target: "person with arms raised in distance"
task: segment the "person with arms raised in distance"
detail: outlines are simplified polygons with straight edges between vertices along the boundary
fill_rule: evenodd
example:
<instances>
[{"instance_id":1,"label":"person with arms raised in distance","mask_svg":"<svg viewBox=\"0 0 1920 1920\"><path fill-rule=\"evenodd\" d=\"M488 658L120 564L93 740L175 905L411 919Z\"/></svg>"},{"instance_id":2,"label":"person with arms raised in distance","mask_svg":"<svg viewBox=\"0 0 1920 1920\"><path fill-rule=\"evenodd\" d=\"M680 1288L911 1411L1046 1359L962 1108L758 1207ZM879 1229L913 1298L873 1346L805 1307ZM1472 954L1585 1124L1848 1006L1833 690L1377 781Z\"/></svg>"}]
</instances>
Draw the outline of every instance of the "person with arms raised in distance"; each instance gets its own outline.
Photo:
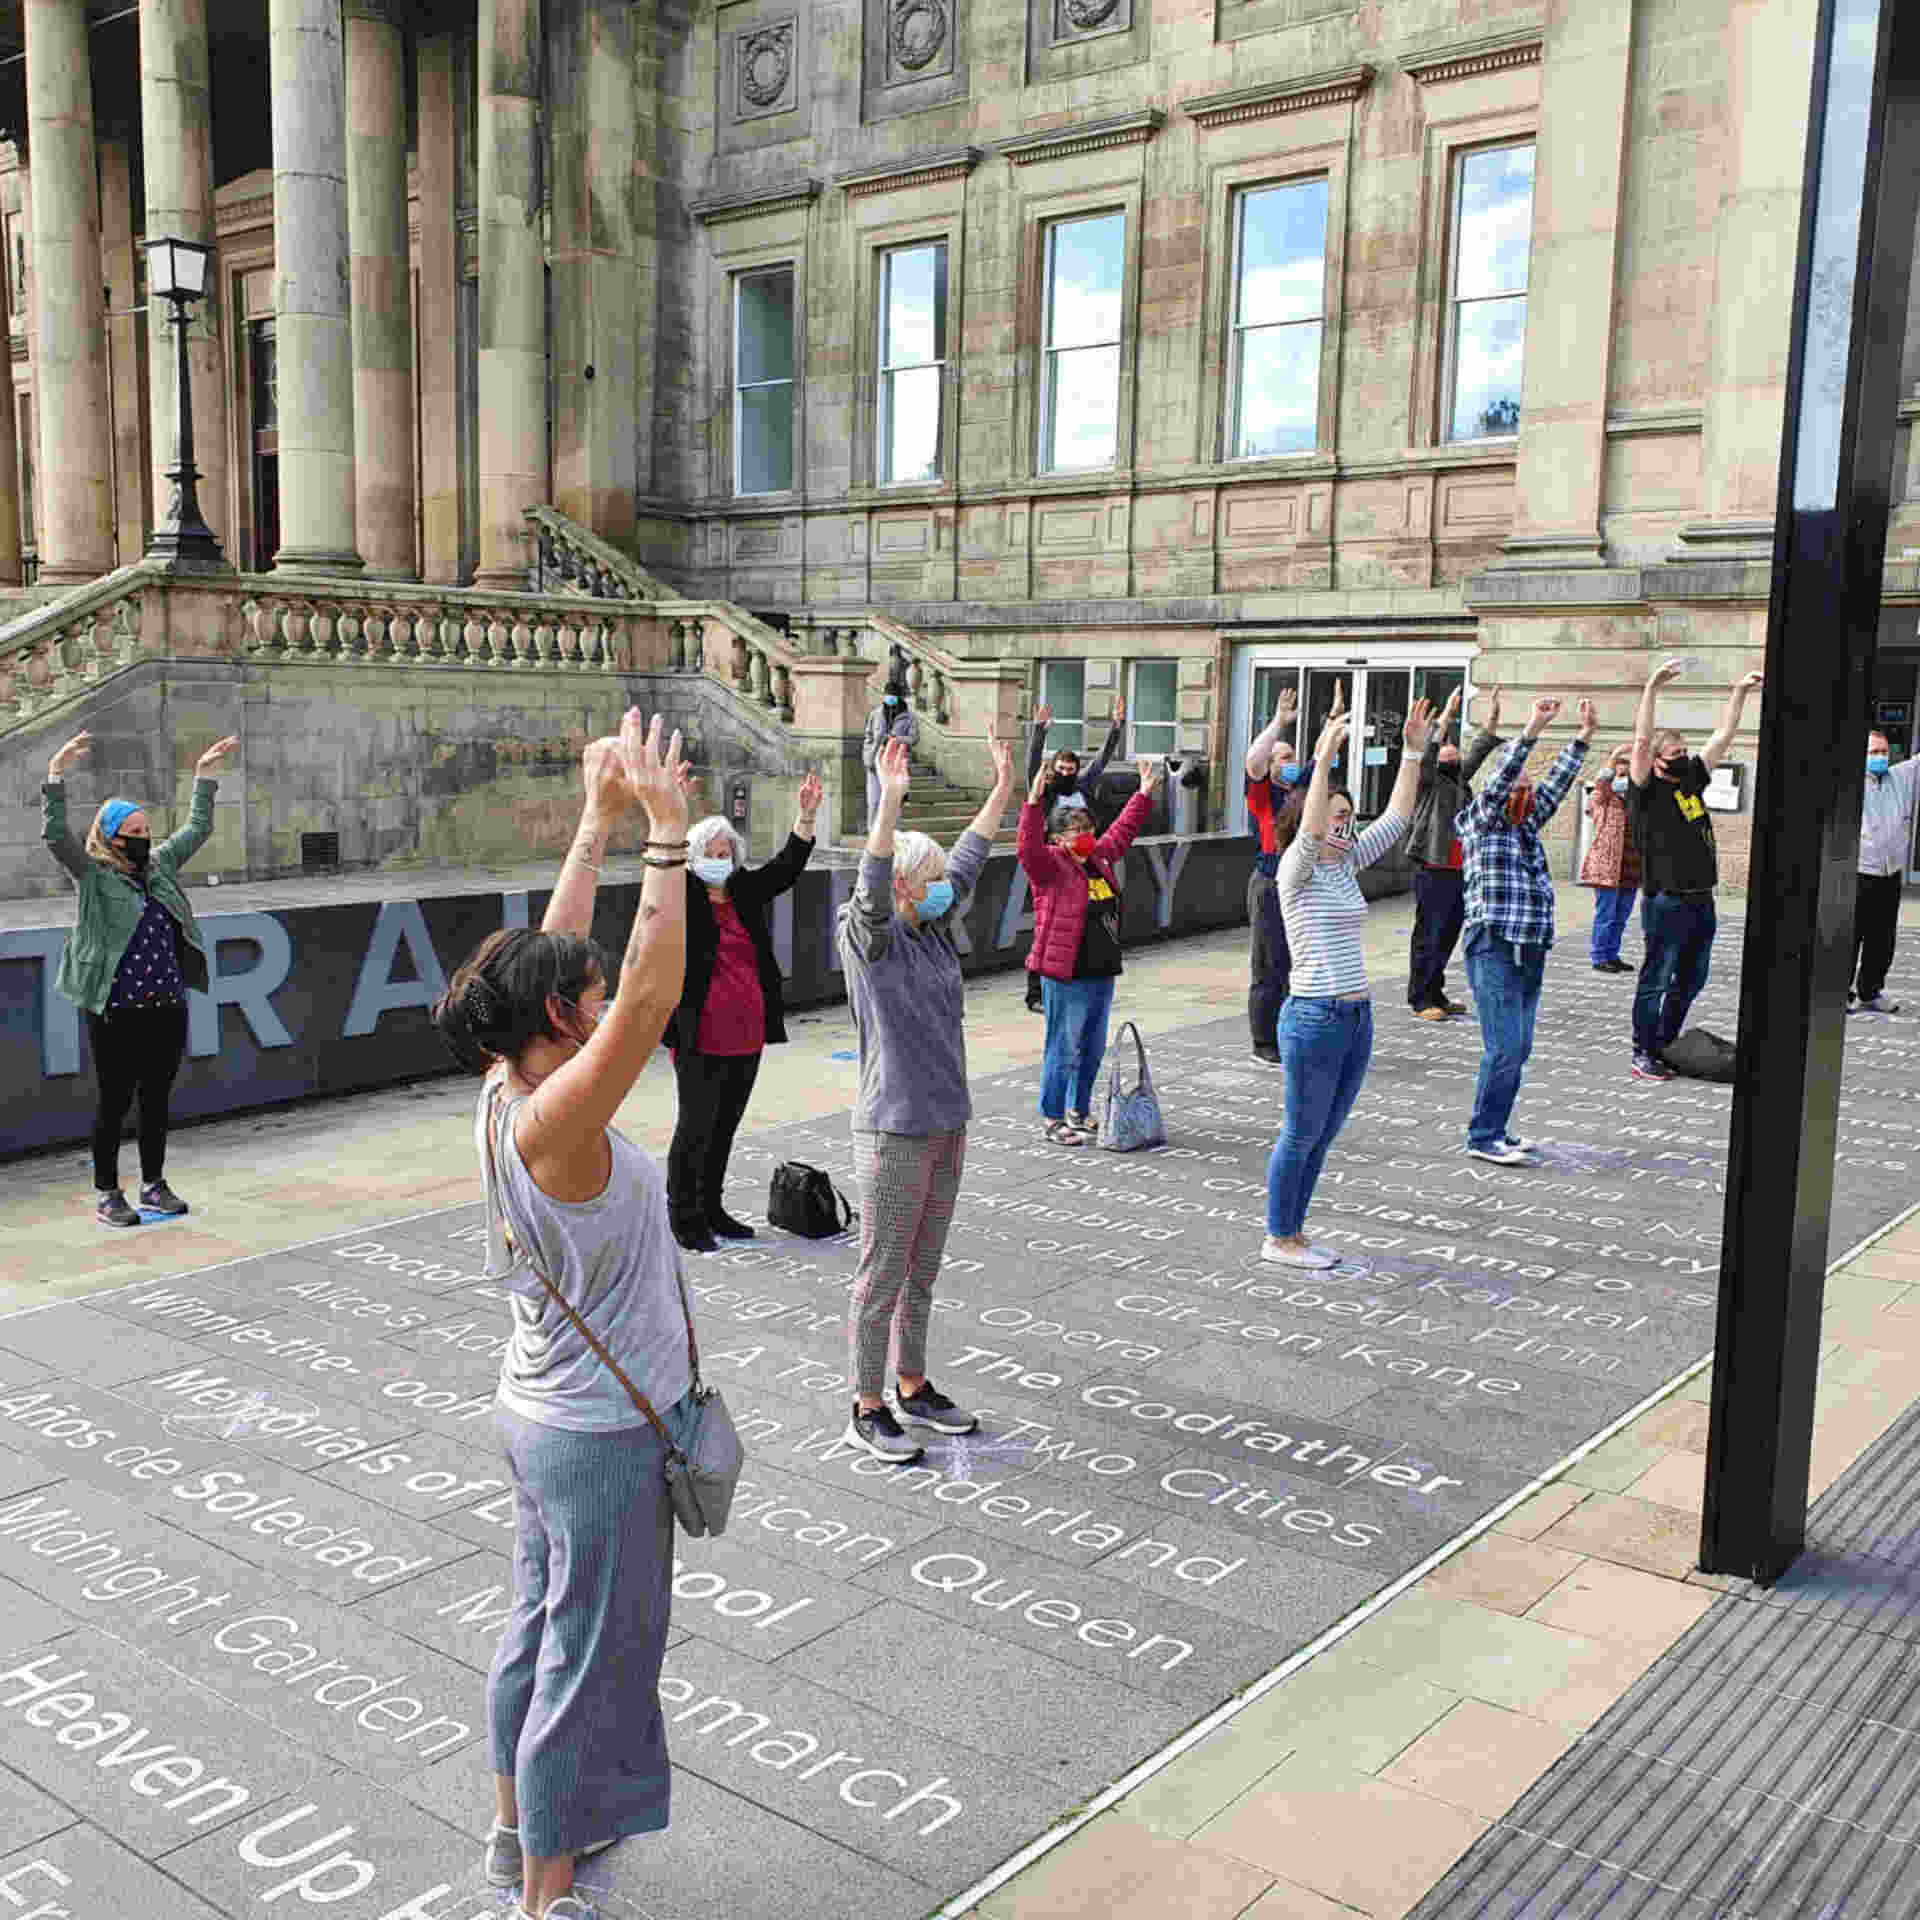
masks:
<instances>
[{"instance_id":1,"label":"person with arms raised in distance","mask_svg":"<svg viewBox=\"0 0 1920 1920\"><path fill-rule=\"evenodd\" d=\"M669 1207L675 1238L688 1251L715 1252L719 1241L752 1238L754 1230L725 1212L723 1188L732 1145L757 1077L765 1046L786 1041L783 984L769 926L772 902L796 884L814 849L815 819L825 791L817 774L809 771L802 784L793 828L781 851L758 869L746 866L746 842L721 814L706 817L689 829L686 980L680 1005L669 1028L678 1092L676 1125L668 1160Z\"/></svg>"},{"instance_id":2,"label":"person with arms raised in distance","mask_svg":"<svg viewBox=\"0 0 1920 1920\"><path fill-rule=\"evenodd\" d=\"M998 739L990 742L997 779L983 806L948 854L925 833L896 831L911 777L905 744L890 741L880 755L881 800L852 897L838 917L837 942L858 1042L858 1093L851 1123L861 1207L860 1251L851 1304L851 1366L855 1392L845 1438L886 1461L916 1460L923 1450L900 1422L951 1435L974 1431L978 1421L937 1390L926 1374L926 1337L936 1283L960 1185L972 1108L968 1080L962 971L952 926L967 908L1013 789L1012 748ZM891 1405L885 1393L890 1348L895 1378Z\"/></svg>"},{"instance_id":3,"label":"person with arms raised in distance","mask_svg":"<svg viewBox=\"0 0 1920 1920\"><path fill-rule=\"evenodd\" d=\"M1095 837L1093 814L1074 797L1058 803L1043 824L1042 806L1048 783L1044 768L1034 774L1019 820L1018 861L1030 880L1036 926L1027 964L1033 976L1044 981L1046 1028L1040 1103L1046 1141L1058 1146L1080 1146L1092 1135L1092 1091L1105 1055L1115 982L1122 969L1120 928L1121 904L1114 869L1145 822L1164 770L1156 761L1139 761L1140 786L1109 830Z\"/></svg>"},{"instance_id":4,"label":"person with arms raised in distance","mask_svg":"<svg viewBox=\"0 0 1920 1920\"><path fill-rule=\"evenodd\" d=\"M1641 852L1643 957L1633 1007L1633 1077L1662 1082L1674 1077L1662 1055L1681 1031L1690 1008L1707 983L1716 930L1717 853L1712 818L1704 799L1712 771L1730 750L1747 698L1764 684L1761 672L1748 672L1731 689L1720 724L1698 756L1688 755L1685 735L1675 728L1657 728L1657 696L1684 670L1684 660L1669 660L1652 671L1640 696L1630 760L1629 819Z\"/></svg>"},{"instance_id":5,"label":"person with arms raised in distance","mask_svg":"<svg viewBox=\"0 0 1920 1920\"><path fill-rule=\"evenodd\" d=\"M111 798L98 807L83 847L68 830L66 772L90 751L91 735L83 731L52 755L42 793L42 839L79 891L76 923L64 950L54 987L84 1012L98 1095L92 1145L97 1220L118 1228L139 1226L143 1215L128 1205L119 1181L121 1134L136 1093L139 1101L140 1207L173 1218L190 1211L165 1181L171 1090L184 1057L187 1039L187 991L208 989L208 949L178 875L213 831L213 801L221 763L241 745L238 735L222 739L198 758L188 822L155 848L147 810L132 799Z\"/></svg>"},{"instance_id":6,"label":"person with arms raised in distance","mask_svg":"<svg viewBox=\"0 0 1920 1920\"><path fill-rule=\"evenodd\" d=\"M619 737L586 748L584 813L540 927L491 933L456 972L433 1018L461 1064L486 1075L474 1122L486 1202L487 1276L505 1285L512 1317L494 1416L518 1498L512 1609L490 1666L487 1701L496 1814L482 1864L491 1884L521 1888L520 1914L534 1920L594 1920L596 1910L573 1884L578 1860L669 1823L670 1771L658 1684L670 1618L674 1516L665 1478L668 1433L680 1444L692 1412L693 1329L659 1165L611 1124L681 1003L685 955L688 780L679 737L629 711ZM612 830L636 810L647 817L643 885L618 978L589 933L601 860ZM655 1413L638 1407L619 1375L635 1383Z\"/></svg>"},{"instance_id":7,"label":"person with arms raised in distance","mask_svg":"<svg viewBox=\"0 0 1920 1920\"><path fill-rule=\"evenodd\" d=\"M1510 1118L1530 1054L1547 953L1554 940L1555 895L1552 874L1541 834L1578 777L1597 721L1591 700L1579 702L1579 730L1538 786L1520 777L1535 744L1561 710L1557 698L1536 698L1523 735L1506 747L1484 789L1462 811L1456 824L1466 853L1466 962L1483 1034L1483 1054L1465 1146L1470 1155L1505 1166L1534 1165L1529 1145L1509 1132Z\"/></svg>"},{"instance_id":8,"label":"person with arms raised in distance","mask_svg":"<svg viewBox=\"0 0 1920 1920\"><path fill-rule=\"evenodd\" d=\"M1357 874L1397 846L1411 823L1419 766L1433 720L1431 703L1418 699L1404 722L1401 762L1385 814L1356 834L1352 795L1333 784L1331 772L1351 725L1342 685L1315 748L1313 778L1278 869L1279 896L1293 963L1291 990L1277 1025L1284 1075L1285 1123L1269 1160L1265 1261L1291 1267L1324 1269L1337 1264L1335 1255L1308 1243L1304 1222L1325 1160L1357 1097L1371 1056L1373 1024L1363 945L1368 907Z\"/></svg>"},{"instance_id":9,"label":"person with arms raised in distance","mask_svg":"<svg viewBox=\"0 0 1920 1920\"><path fill-rule=\"evenodd\" d=\"M1273 715L1249 745L1244 759L1246 807L1258 842L1254 868L1248 879L1247 906L1250 937L1248 1015L1253 1057L1266 1065L1280 1065L1276 1026L1289 989L1290 958L1275 878L1282 848L1280 821L1291 808L1295 827L1312 766L1298 760L1290 734L1297 707L1297 692L1289 686L1278 693Z\"/></svg>"},{"instance_id":10,"label":"person with arms raised in distance","mask_svg":"<svg viewBox=\"0 0 1920 1920\"><path fill-rule=\"evenodd\" d=\"M1916 798L1920 795L1920 756L1893 765L1888 735L1875 729L1868 737L1854 926L1853 973L1848 995L1850 1011L1896 1013L1898 1005L1882 992L1895 952L1899 908L1913 843Z\"/></svg>"},{"instance_id":11,"label":"person with arms raised in distance","mask_svg":"<svg viewBox=\"0 0 1920 1920\"><path fill-rule=\"evenodd\" d=\"M1029 789L1048 765L1040 804L1043 816L1050 817L1057 806L1070 799L1077 799L1098 823L1094 808L1094 792L1119 748L1126 710L1124 698L1116 698L1107 736L1092 762L1083 769L1078 750L1063 746L1046 762L1046 739L1052 723L1052 708L1044 703L1034 711L1026 772ZM1027 975L1026 1004L1030 1012L1043 1009L1041 975L1030 967Z\"/></svg>"},{"instance_id":12,"label":"person with arms raised in distance","mask_svg":"<svg viewBox=\"0 0 1920 1920\"><path fill-rule=\"evenodd\" d=\"M1422 756L1414 819L1406 844L1414 864L1415 918L1411 941L1408 1004L1418 1018L1434 1022L1465 1013L1465 1006L1446 997L1444 973L1465 925L1464 853L1454 822L1473 797L1472 780L1485 758L1499 746L1500 689L1490 688L1488 720L1465 754L1448 737L1461 702L1458 688L1448 699Z\"/></svg>"},{"instance_id":13,"label":"person with arms raised in distance","mask_svg":"<svg viewBox=\"0 0 1920 1920\"><path fill-rule=\"evenodd\" d=\"M1640 884L1641 863L1638 845L1628 813L1627 796L1631 788L1631 747L1624 744L1616 748L1588 791L1586 809L1593 833L1580 867L1579 883L1594 889L1594 914L1589 957L1594 970L1614 975L1633 971L1620 957L1621 940Z\"/></svg>"}]
</instances>

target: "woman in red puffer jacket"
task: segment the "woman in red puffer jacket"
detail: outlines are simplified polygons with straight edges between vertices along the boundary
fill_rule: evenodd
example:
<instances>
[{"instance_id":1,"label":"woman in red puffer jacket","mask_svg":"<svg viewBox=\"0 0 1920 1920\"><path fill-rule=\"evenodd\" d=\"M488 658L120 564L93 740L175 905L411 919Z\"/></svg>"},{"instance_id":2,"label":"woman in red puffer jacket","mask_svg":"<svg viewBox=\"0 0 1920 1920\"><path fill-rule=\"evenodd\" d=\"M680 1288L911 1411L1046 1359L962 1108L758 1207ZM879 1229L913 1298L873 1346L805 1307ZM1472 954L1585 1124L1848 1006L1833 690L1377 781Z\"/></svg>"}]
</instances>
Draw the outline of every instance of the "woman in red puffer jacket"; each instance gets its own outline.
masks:
<instances>
[{"instance_id":1,"label":"woman in red puffer jacket","mask_svg":"<svg viewBox=\"0 0 1920 1920\"><path fill-rule=\"evenodd\" d=\"M1164 770L1157 761L1140 760L1140 787L1105 834L1096 837L1091 813L1065 801L1043 825L1041 809L1048 770L1036 776L1019 819L1017 853L1032 891L1036 925L1026 967L1041 976L1046 1022L1040 1107L1046 1140L1061 1146L1080 1146L1088 1138L1093 1087L1104 1057L1115 980L1121 971L1120 902L1113 870L1143 825Z\"/></svg>"}]
</instances>

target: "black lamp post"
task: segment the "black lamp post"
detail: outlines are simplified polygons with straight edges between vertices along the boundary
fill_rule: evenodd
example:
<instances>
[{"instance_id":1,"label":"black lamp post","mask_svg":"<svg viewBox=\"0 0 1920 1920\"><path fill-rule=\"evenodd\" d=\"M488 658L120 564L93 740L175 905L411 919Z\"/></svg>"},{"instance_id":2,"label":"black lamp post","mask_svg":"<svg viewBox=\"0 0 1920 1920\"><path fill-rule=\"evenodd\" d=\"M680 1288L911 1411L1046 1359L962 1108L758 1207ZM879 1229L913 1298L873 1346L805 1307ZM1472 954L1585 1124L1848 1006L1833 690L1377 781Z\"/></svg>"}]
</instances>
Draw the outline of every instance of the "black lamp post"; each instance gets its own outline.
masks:
<instances>
[{"instance_id":1,"label":"black lamp post","mask_svg":"<svg viewBox=\"0 0 1920 1920\"><path fill-rule=\"evenodd\" d=\"M172 488L165 518L155 527L146 556L163 564L168 571L184 574L213 574L231 571L215 534L203 519L196 495L199 475L194 456L194 434L187 341L190 308L205 295L212 248L185 240L166 236L146 242L149 265L149 297L168 300L172 309L169 319L175 340L176 432L174 464L165 471Z\"/></svg>"}]
</instances>

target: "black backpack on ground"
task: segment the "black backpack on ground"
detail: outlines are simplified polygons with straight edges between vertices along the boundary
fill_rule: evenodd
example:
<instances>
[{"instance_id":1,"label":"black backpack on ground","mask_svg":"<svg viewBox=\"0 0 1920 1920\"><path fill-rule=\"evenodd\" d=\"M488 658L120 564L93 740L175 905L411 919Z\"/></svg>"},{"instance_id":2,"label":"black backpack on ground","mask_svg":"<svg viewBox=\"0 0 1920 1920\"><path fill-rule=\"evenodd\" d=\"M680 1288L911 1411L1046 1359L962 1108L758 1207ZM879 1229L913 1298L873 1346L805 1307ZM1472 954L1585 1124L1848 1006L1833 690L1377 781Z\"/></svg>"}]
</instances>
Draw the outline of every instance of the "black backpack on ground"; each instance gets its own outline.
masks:
<instances>
[{"instance_id":1,"label":"black backpack on ground","mask_svg":"<svg viewBox=\"0 0 1920 1920\"><path fill-rule=\"evenodd\" d=\"M1736 1077L1736 1049L1733 1043L1704 1028L1696 1027L1687 1030L1665 1049L1662 1056L1665 1063L1678 1075L1721 1083L1732 1083Z\"/></svg>"},{"instance_id":2,"label":"black backpack on ground","mask_svg":"<svg viewBox=\"0 0 1920 1920\"><path fill-rule=\"evenodd\" d=\"M825 1171L799 1162L785 1162L776 1167L771 1177L767 1216L770 1226L810 1239L835 1236L847 1230L857 1215Z\"/></svg>"}]
</instances>

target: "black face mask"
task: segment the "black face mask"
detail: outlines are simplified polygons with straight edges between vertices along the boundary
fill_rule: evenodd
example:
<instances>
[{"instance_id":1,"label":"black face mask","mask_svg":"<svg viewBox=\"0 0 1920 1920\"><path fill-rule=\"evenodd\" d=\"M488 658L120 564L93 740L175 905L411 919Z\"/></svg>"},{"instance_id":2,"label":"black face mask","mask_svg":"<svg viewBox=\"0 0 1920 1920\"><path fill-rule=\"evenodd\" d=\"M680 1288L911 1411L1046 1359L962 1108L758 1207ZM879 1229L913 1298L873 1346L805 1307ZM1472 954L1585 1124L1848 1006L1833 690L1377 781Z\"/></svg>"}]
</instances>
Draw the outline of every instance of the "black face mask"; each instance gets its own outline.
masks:
<instances>
[{"instance_id":1,"label":"black face mask","mask_svg":"<svg viewBox=\"0 0 1920 1920\"><path fill-rule=\"evenodd\" d=\"M122 837L118 843L137 875L147 872L151 853L151 841L148 836Z\"/></svg>"}]
</instances>

